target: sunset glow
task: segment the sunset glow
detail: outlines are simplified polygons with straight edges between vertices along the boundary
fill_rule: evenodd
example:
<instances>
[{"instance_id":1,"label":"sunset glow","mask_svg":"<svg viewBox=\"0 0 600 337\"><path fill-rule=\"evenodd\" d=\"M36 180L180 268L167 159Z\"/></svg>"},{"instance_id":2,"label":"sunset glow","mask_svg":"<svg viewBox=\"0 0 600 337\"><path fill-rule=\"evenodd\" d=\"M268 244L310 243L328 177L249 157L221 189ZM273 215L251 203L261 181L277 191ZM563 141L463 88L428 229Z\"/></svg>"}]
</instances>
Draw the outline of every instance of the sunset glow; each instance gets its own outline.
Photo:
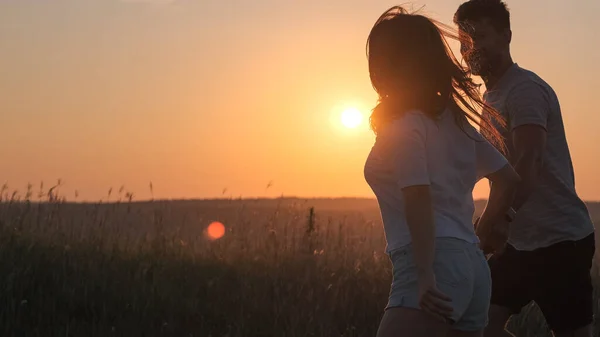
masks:
<instances>
[{"instance_id":1,"label":"sunset glow","mask_svg":"<svg viewBox=\"0 0 600 337\"><path fill-rule=\"evenodd\" d=\"M359 126L363 121L363 116L362 114L358 109L354 108L349 108L345 110L344 110L341 115L341 123L347 128L355 128Z\"/></svg>"},{"instance_id":2,"label":"sunset glow","mask_svg":"<svg viewBox=\"0 0 600 337\"><path fill-rule=\"evenodd\" d=\"M369 128L369 117L379 98L371 82L365 49L368 35L375 21L391 3L381 0L348 3L340 1L266 1L232 13L230 3L222 1L124 0L92 0L88 1L0 1L0 43L2 55L0 134L1 182L8 185L5 195L17 189L22 197L31 183L36 196L41 182L45 182L44 192L62 178L61 193L77 202L106 200L109 188L115 191L109 201L132 194L134 200L230 197L254 198L287 196L312 197L374 197L361 170L377 135ZM511 1L508 6L515 15L510 25L515 37L510 49L515 62L543 77L559 96L579 194L586 200L600 200L600 157L598 153L600 115L594 113L596 89L600 87L600 48L589 41L596 41L598 0L581 0L573 7L556 0L544 1L544 17L539 17L539 5L532 1ZM459 2L435 0L413 4L439 21L450 26ZM487 198L489 186L484 180L474 189L475 198ZM456 56L461 60L458 41L448 41ZM115 194L123 186L122 197ZM202 231L210 224L202 223Z\"/></svg>"}]
</instances>

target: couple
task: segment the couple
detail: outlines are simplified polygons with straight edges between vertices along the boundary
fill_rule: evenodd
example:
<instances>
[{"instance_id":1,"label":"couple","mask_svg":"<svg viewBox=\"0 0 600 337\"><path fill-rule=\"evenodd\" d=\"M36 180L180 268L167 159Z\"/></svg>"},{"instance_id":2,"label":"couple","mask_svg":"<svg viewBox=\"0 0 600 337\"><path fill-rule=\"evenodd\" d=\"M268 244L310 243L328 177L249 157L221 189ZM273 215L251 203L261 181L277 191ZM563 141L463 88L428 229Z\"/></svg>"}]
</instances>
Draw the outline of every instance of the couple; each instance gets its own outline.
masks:
<instances>
[{"instance_id":1,"label":"couple","mask_svg":"<svg viewBox=\"0 0 600 337\"><path fill-rule=\"evenodd\" d=\"M422 15L410 14L400 7L393 7L381 16L370 33L367 46L370 80L380 99L369 120L377 138L365 163L365 178L377 197L384 225L388 252L393 266L393 277L389 299L377 337L410 336L512 336L505 329L506 322L532 300L538 304L555 336L591 336L593 313L590 271L594 250L594 229L586 207L575 192L573 171L558 100L552 88L539 77L513 63L510 53L511 29L508 9L501 0L470 0L459 7L454 17L459 33L452 35L452 30ZM490 180L490 196L484 211L474 227L472 223L474 208L472 193L475 184L484 177ZM459 39L461 53L469 68L463 70L448 46L446 37ZM482 76L487 90L483 98L469 74Z\"/></svg>"}]
</instances>

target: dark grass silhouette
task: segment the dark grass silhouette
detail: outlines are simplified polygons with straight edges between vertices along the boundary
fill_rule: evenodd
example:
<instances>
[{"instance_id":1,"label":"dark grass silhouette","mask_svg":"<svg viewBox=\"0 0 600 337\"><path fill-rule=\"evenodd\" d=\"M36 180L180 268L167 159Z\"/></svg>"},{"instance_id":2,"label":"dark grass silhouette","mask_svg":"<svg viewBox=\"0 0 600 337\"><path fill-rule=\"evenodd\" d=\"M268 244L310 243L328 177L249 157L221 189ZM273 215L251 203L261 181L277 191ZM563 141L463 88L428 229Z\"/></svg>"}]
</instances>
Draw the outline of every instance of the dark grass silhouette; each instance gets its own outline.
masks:
<instances>
[{"instance_id":1,"label":"dark grass silhouette","mask_svg":"<svg viewBox=\"0 0 600 337\"><path fill-rule=\"evenodd\" d=\"M57 201L38 203L13 201L0 203L0 304L0 335L7 336L374 336L386 301L391 277L389 261L382 252L384 243L376 206L372 200L314 200L281 199L277 200L229 200L98 204L78 205ZM511 330L522 336L549 336L540 314L533 305L510 323ZM225 237L211 242L203 233L204 228L213 220L220 220L228 227Z\"/></svg>"}]
</instances>

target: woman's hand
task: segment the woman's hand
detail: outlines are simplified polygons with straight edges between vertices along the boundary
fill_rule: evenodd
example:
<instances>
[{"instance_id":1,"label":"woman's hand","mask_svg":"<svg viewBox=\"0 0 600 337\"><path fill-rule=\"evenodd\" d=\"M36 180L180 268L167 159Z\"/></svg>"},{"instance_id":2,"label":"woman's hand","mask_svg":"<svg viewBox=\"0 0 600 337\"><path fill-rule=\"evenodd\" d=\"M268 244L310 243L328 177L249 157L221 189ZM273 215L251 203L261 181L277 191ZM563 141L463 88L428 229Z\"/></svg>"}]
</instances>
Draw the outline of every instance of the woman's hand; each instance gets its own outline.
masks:
<instances>
[{"instance_id":1,"label":"woman's hand","mask_svg":"<svg viewBox=\"0 0 600 337\"><path fill-rule=\"evenodd\" d=\"M443 293L437 288L435 274L434 276L433 269L419 274L418 282L419 288L419 304L421 309L433 315L444 322L448 322L452 314L453 310L450 304L452 299Z\"/></svg>"}]
</instances>

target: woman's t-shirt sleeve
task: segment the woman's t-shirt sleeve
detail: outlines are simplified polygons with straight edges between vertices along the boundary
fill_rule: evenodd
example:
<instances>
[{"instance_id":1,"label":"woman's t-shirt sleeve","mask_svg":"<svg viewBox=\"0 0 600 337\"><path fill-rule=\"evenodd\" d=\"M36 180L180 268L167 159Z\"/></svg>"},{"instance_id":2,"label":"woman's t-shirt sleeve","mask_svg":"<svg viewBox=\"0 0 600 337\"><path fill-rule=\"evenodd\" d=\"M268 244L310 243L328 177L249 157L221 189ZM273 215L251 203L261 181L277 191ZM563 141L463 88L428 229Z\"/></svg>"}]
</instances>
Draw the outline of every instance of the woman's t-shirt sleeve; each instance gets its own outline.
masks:
<instances>
[{"instance_id":1,"label":"woman's t-shirt sleeve","mask_svg":"<svg viewBox=\"0 0 600 337\"><path fill-rule=\"evenodd\" d=\"M392 133L390 148L393 155L394 172L397 184L402 189L410 186L425 185L429 185L430 183L428 168L426 142L427 131L423 115L419 113L408 113L401 118L395 121L392 126Z\"/></svg>"}]
</instances>

